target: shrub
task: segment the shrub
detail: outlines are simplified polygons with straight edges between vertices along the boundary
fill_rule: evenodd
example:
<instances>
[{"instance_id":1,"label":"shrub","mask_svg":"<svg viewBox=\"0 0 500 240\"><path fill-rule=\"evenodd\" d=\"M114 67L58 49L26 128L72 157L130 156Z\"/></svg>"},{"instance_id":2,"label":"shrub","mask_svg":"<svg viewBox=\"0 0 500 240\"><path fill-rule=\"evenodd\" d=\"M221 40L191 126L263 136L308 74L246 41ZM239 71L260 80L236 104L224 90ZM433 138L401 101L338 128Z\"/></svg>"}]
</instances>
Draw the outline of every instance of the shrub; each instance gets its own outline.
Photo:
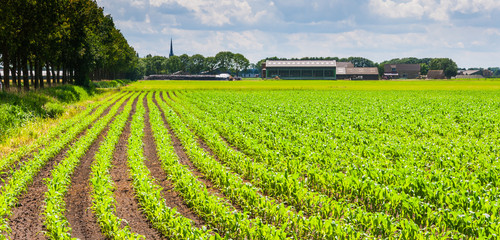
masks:
<instances>
[{"instance_id":1,"label":"shrub","mask_svg":"<svg viewBox=\"0 0 500 240\"><path fill-rule=\"evenodd\" d=\"M96 81L91 83L91 86L95 88L116 88L130 84L131 82L130 80L118 79L117 80L103 81Z\"/></svg>"},{"instance_id":2,"label":"shrub","mask_svg":"<svg viewBox=\"0 0 500 240\"><path fill-rule=\"evenodd\" d=\"M60 104L53 102L49 102L45 104L43 108L44 108L48 117L54 118L59 116L63 114L65 111L64 107Z\"/></svg>"}]
</instances>

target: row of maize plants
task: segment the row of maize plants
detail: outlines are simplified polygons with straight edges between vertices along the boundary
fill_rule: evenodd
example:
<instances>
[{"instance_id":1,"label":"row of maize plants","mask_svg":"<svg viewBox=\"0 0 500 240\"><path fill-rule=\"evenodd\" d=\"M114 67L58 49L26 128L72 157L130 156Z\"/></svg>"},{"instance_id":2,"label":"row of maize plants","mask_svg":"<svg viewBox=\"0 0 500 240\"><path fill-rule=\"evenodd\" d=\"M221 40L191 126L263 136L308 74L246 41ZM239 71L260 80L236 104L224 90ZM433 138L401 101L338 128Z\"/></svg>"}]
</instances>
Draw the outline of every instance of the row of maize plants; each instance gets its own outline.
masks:
<instances>
[{"instance_id":1,"label":"row of maize plants","mask_svg":"<svg viewBox=\"0 0 500 240\"><path fill-rule=\"evenodd\" d=\"M308 218L301 212L293 211L283 203L279 203L258 193L258 189L247 183L244 183L242 179L228 171L225 166L216 161L213 157L205 153L203 149L198 146L195 135L182 122L180 118L173 114L167 117L171 126L178 132L183 132L179 135L188 155L197 168L201 170L227 197L247 211L254 215L263 219L267 222L285 230L290 237L306 239L321 239L338 237L344 239L357 239L361 238L362 234L354 229L350 224L338 224L332 219L324 220L320 217L314 216ZM200 122L195 120L189 122L189 126L196 129L198 134L202 136L217 136L208 129L199 126ZM248 162L241 161L241 158L231 158L230 159L224 158L227 162L231 161L231 168L237 172L241 166L249 166ZM276 174L272 173L272 178L276 178ZM175 104L167 99L170 105ZM209 147L212 142L207 140ZM268 172L261 168L259 170ZM364 238L369 238L369 236L364 236Z\"/></svg>"},{"instance_id":2,"label":"row of maize plants","mask_svg":"<svg viewBox=\"0 0 500 240\"><path fill-rule=\"evenodd\" d=\"M44 223L47 229L45 233L50 239L71 239L71 227L65 216L66 208L65 196L71 184L71 178L75 169L78 167L81 158L85 155L87 151L115 116L124 103L127 101L131 102L127 96L118 101L111 109L107 115L99 119L87 132L87 133L71 146L65 157L51 172L51 179L46 179L47 191L45 194L45 208L43 213L45 217Z\"/></svg>"},{"instance_id":3,"label":"row of maize plants","mask_svg":"<svg viewBox=\"0 0 500 240\"><path fill-rule=\"evenodd\" d=\"M103 112L111 105L120 98L122 98L124 94L116 94L110 101L102 103L102 105L90 116L84 118L80 121L76 123L65 132L59 139L53 140L44 148L35 153L31 159L21 164L17 170L13 171L11 175L0 189L0 231L1 233L0 238L6 238L11 231L8 220L12 212L12 208L15 207L18 201L18 197L25 192L28 186L41 169L45 166L48 161L54 157L93 122L100 117Z\"/></svg>"},{"instance_id":4,"label":"row of maize plants","mask_svg":"<svg viewBox=\"0 0 500 240\"><path fill-rule=\"evenodd\" d=\"M110 171L112 166L113 154L125 126L132 110L132 105L139 95L138 93L130 98L122 112L119 114L111 125L106 136L94 158L95 160L91 167L91 174L90 181L92 189L92 209L95 215L103 233L108 239L145 239L145 237L136 233L133 233L128 225L123 227L122 226L123 219L121 219L115 215L116 211L116 201L113 194L114 186Z\"/></svg>"},{"instance_id":5,"label":"row of maize plants","mask_svg":"<svg viewBox=\"0 0 500 240\"><path fill-rule=\"evenodd\" d=\"M274 166L281 165L280 169L286 169L294 173L308 173L303 178L308 184L312 188L330 195L340 196L364 206L369 206L370 211L384 211L397 216L403 215L409 219L414 219L418 224L432 228L444 228L457 230L467 235L478 236L494 234L498 231L498 223L494 216L498 214L498 205L494 194L484 195L476 194L476 188L479 192L480 183L468 184L463 188L453 188L447 187L448 191L442 191L441 198L446 199L446 204L436 205L417 195L413 196L401 189L409 183L422 183L422 181L413 181L400 177L387 177L396 180L394 185L384 185L377 179L370 178L370 174L360 175L355 174L357 169L367 169L375 175L390 172L397 172L399 169L378 169L371 164L372 159L356 156L348 159L360 163L349 165L337 157L339 164L334 164L330 161L324 163L317 161L319 155L309 158L302 153L312 150L296 149L290 149L292 142L297 146L298 136L294 141L283 136L294 131L294 125L289 125L293 128L287 128L286 123L276 116L276 112L264 116L257 111L264 111L265 107L260 106L258 110L250 112L227 99L216 101L207 101L198 96L199 100L192 96L187 100L193 102L197 106L204 106L203 110L208 112L213 111L212 115L220 119L225 118L233 121L219 122L217 129L222 132L226 131L225 137L256 158L262 158L268 162L279 160ZM300 144L313 146L315 141L320 146L324 146L323 141L326 137L311 140L309 144L301 139ZM467 199L468 203L478 207L473 209L456 207ZM267 138L270 142L273 137L269 132L276 134L280 132L282 135L275 135L279 142L262 144ZM498 188L487 185L481 185L490 192L497 192ZM248 140L254 132L259 133L252 141ZM270 126L279 126L278 131L272 130ZM409 168L406 164L406 172L411 171L414 167ZM405 165L404 161L399 161L394 164L401 163L401 167ZM343 133L335 132L334 138ZM334 169L339 165L348 167ZM440 175L428 177L433 180ZM413 163L411 158L405 164ZM318 148L314 153L322 153ZM332 156L322 156L328 160ZM486 200L482 200L481 196L487 196ZM214 111L217 107L221 107L219 111ZM348 130L344 135L352 133ZM294 124L302 127L307 125ZM470 198L471 194L478 197ZM427 173L434 174L434 170ZM399 178L403 182L396 182ZM234 121L238 116L240 120ZM340 153L345 151L335 150ZM303 136L307 139L311 136ZM336 141L330 137L330 141Z\"/></svg>"},{"instance_id":6,"label":"row of maize plants","mask_svg":"<svg viewBox=\"0 0 500 240\"><path fill-rule=\"evenodd\" d=\"M228 204L225 200L213 195L208 192L206 186L201 183L185 165L180 164L172 144L169 131L166 127L159 109L149 98L150 115L151 123L159 157L163 168L166 172L173 183L176 190L180 192L189 207L202 218L203 218L212 229L216 229L217 233L231 239L286 239L286 232L266 224L259 218L249 219L248 213L234 210ZM157 94L155 99L160 106L167 121L172 126L173 130L180 139L185 139L184 135L190 136L186 129L182 127L182 122L175 121L176 115L166 104L159 99ZM200 161L206 161L206 158L200 158ZM200 153L205 157L208 153ZM184 144L185 148L189 146Z\"/></svg>"},{"instance_id":7,"label":"row of maize plants","mask_svg":"<svg viewBox=\"0 0 500 240\"><path fill-rule=\"evenodd\" d=\"M213 238L206 229L199 229L192 226L192 221L182 216L174 209L167 206L166 202L161 193L161 187L156 184L144 162L146 160L144 156L144 145L143 141L145 124L145 116L146 110L143 104L145 93L140 95L136 108L136 111L132 119L130 136L128 140L128 164L136 196L144 212L148 219L156 229L166 237L174 239L208 239Z\"/></svg>"},{"instance_id":8,"label":"row of maize plants","mask_svg":"<svg viewBox=\"0 0 500 240\"><path fill-rule=\"evenodd\" d=\"M264 192L276 197L302 211L309 215L315 216L316 215L322 219L337 219L355 225L359 231L368 232L372 232L375 236L394 237L411 235L414 238L449 238L451 233L443 234L439 235L432 231L422 233L418 226L410 221L395 222L391 217L381 213L373 213L367 212L362 208L356 206L356 205L334 199L311 191L302 184L297 174L291 174L287 171L282 172L270 170L270 167L266 164L254 161L240 152L234 150L225 143L219 136L217 131L193 116L186 109L174 102L169 101L180 115L206 142L225 164L229 165L231 169L248 179L253 183L262 188Z\"/></svg>"}]
</instances>

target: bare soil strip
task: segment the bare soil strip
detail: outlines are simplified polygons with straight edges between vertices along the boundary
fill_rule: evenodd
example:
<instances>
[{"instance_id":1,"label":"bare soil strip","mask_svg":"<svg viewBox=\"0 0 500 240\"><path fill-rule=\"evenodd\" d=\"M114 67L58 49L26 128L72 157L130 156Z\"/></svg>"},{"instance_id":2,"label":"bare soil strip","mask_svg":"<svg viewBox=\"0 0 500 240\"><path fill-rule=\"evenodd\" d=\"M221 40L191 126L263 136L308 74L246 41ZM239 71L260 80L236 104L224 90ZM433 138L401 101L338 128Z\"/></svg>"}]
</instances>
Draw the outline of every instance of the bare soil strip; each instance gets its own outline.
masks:
<instances>
[{"instance_id":1,"label":"bare soil strip","mask_svg":"<svg viewBox=\"0 0 500 240\"><path fill-rule=\"evenodd\" d=\"M115 198L117 202L116 207L116 215L120 218L126 221L125 225L128 224L133 232L143 235L148 239L161 239L161 234L155 229L154 229L140 209L137 200L136 201L132 184L132 180L129 175L127 163L127 145L130 134L130 125L132 117L136 110L136 106L138 99L136 99L133 104L131 113L127 121L127 123L116 147L113 157L113 167L110 172L112 178L115 183Z\"/></svg>"},{"instance_id":2,"label":"bare soil strip","mask_svg":"<svg viewBox=\"0 0 500 240\"><path fill-rule=\"evenodd\" d=\"M71 236L80 239L105 239L104 234L103 236L94 214L91 209L92 201L90 197L90 192L89 179L91 170L90 167L95 155L99 148L100 144L103 140L109 129L109 125L103 131L99 137L91 146L82 159L80 165L77 167L73 176L71 186L65 199L67 211L65 214L72 229Z\"/></svg>"},{"instance_id":3,"label":"bare soil strip","mask_svg":"<svg viewBox=\"0 0 500 240\"><path fill-rule=\"evenodd\" d=\"M13 213L9 220L12 231L11 235L11 239L46 239L44 234L45 228L43 225L43 215L42 215L44 204L44 195L47 190L47 187L44 183L43 178L50 178L52 169L61 161L65 158L70 146L75 143L78 139L86 134L88 129L92 127L92 123L87 129L81 133L62 151L49 161L33 180L32 184L28 187L27 192L20 196L18 205L19 206L13 209ZM114 104L111 104L103 113L100 117L107 115Z\"/></svg>"},{"instance_id":4,"label":"bare soil strip","mask_svg":"<svg viewBox=\"0 0 500 240\"><path fill-rule=\"evenodd\" d=\"M43 201L45 192L47 191L47 187L42 180L45 178L50 178L52 168L64 159L69 148L66 148L53 159L48 162L46 166L42 169L34 179L32 184L28 188L27 192L21 196L17 207L13 209L13 213L10 219L10 224L12 229L11 238L14 239L46 239L43 231L45 230L43 226L43 217L41 214L43 211L44 201ZM78 138L71 143L72 145Z\"/></svg>"},{"instance_id":5,"label":"bare soil strip","mask_svg":"<svg viewBox=\"0 0 500 240\"><path fill-rule=\"evenodd\" d=\"M210 180L206 178L204 174L190 161L180 140L175 134L170 126L166 120L164 112L160 109L163 120L167 128L173 143L174 149L179 158L179 162L184 165L188 167L189 169L198 180L204 184L209 192L214 195L221 198L226 200L226 202L230 204L235 210L242 211L241 205L234 204L228 199L224 195ZM155 99L153 99L154 103L159 107ZM160 95L161 99L164 100L162 95Z\"/></svg>"},{"instance_id":6,"label":"bare soil strip","mask_svg":"<svg viewBox=\"0 0 500 240\"><path fill-rule=\"evenodd\" d=\"M96 218L91 208L92 204L91 191L90 183L89 182L91 170L91 166L94 160L94 157L108 132L109 128L109 124L100 135L98 139L94 142L81 160L80 165L75 170L75 172L72 178L72 182L65 199L67 211L66 216L72 229L71 236L80 239L105 239L105 237L102 233ZM127 103L126 100L120 107L115 116L119 115L123 110ZM115 117L109 123L111 124L114 121Z\"/></svg>"},{"instance_id":7,"label":"bare soil strip","mask_svg":"<svg viewBox=\"0 0 500 240\"><path fill-rule=\"evenodd\" d=\"M201 227L205 225L205 221L195 214L192 210L188 208L183 199L176 190L175 192L172 182L168 180L165 171L162 169L160 161L156 151L156 145L149 120L149 109L147 105L147 99L145 98L143 103L146 109L145 121L144 138L143 140L144 144L144 152L146 159L145 163L155 180L157 184L161 186L162 190L161 192L166 201L167 206L174 208L181 214L185 217L193 220L195 227Z\"/></svg>"}]
</instances>

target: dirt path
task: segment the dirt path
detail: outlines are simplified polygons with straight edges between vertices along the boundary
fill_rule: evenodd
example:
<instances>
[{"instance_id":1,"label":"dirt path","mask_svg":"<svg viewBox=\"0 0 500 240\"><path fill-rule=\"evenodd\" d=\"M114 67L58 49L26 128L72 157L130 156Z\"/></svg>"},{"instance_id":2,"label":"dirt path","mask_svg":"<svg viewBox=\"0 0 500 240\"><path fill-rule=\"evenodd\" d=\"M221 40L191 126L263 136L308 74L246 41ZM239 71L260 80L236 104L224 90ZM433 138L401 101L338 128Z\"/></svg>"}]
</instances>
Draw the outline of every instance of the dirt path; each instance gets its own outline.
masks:
<instances>
[{"instance_id":1,"label":"dirt path","mask_svg":"<svg viewBox=\"0 0 500 240\"><path fill-rule=\"evenodd\" d=\"M42 212L43 212L45 192L47 191L47 187L42 179L51 177L51 172L57 164L65 158L70 146L72 146L78 139L86 134L87 130L91 128L93 124L91 124L87 129L79 134L67 147L48 162L38 174L34 178L32 183L28 188L26 193L19 197L19 202L16 208L12 210L13 214L10 218L10 225L12 229L11 238L14 239L46 239L46 238L43 232L46 229L43 225L43 219ZM100 117L107 115L114 104L111 104L103 113Z\"/></svg>"},{"instance_id":2,"label":"dirt path","mask_svg":"<svg viewBox=\"0 0 500 240\"><path fill-rule=\"evenodd\" d=\"M161 236L159 232L153 228L145 216L140 209L133 190L132 181L129 175L127 163L127 149L128 139L130 135L130 124L132 119L132 115L135 113L137 101L136 99L126 125L117 145L113 157L113 167L110 172L116 188L114 192L117 201L116 208L116 213L118 217L125 220L128 224L133 232L143 235L148 239L161 239Z\"/></svg>"},{"instance_id":3,"label":"dirt path","mask_svg":"<svg viewBox=\"0 0 500 240\"><path fill-rule=\"evenodd\" d=\"M144 151L146 159L145 163L150 171L156 182L158 184L163 188L161 192L163 197L166 199L167 206L174 208L181 214L185 217L193 220L196 227L201 227L205 225L205 221L198 216L184 203L183 199L177 191L175 191L172 182L168 180L165 171L162 169L160 161L156 151L156 145L149 120L149 109L147 105L146 98L144 101L144 105L146 109L144 136Z\"/></svg>"}]
</instances>

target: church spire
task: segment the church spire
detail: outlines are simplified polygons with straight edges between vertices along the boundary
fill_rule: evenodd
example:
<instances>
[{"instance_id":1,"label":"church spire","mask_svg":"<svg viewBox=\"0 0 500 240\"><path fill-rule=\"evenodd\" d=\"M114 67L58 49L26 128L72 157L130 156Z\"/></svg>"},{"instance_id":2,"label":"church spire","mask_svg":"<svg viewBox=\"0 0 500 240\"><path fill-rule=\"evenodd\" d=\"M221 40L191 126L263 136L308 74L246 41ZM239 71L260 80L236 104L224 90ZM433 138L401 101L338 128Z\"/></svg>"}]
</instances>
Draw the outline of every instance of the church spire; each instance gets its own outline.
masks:
<instances>
[{"instance_id":1,"label":"church spire","mask_svg":"<svg viewBox=\"0 0 500 240\"><path fill-rule=\"evenodd\" d=\"M172 39L171 37L170 51L169 57L170 57L174 56L173 49L173 44Z\"/></svg>"}]
</instances>

